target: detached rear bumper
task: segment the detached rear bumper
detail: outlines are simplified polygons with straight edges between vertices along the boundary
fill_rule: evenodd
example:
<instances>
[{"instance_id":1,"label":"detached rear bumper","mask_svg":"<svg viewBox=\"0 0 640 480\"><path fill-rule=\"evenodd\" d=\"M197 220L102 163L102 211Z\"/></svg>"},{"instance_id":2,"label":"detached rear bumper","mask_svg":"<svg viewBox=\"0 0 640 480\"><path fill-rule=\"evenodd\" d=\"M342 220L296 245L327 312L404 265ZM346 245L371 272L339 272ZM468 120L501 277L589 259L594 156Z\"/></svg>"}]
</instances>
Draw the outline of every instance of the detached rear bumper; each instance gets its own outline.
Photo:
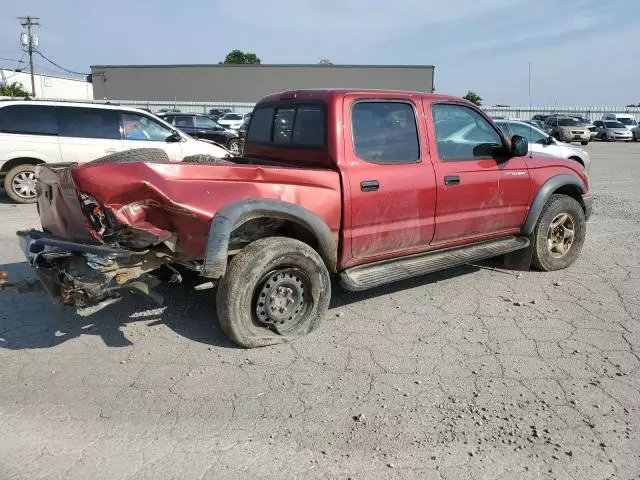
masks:
<instances>
[{"instance_id":1,"label":"detached rear bumper","mask_svg":"<svg viewBox=\"0 0 640 480\"><path fill-rule=\"evenodd\" d=\"M91 243L70 241L51 234L35 230L17 232L19 243L27 261L35 270L36 275L42 287L55 301L75 307L78 314L86 316L120 300L125 293L140 293L149 297L157 303L162 304L162 297L151 290L160 283L157 278L147 273L159 268L168 262L167 258L154 252L143 253Z\"/></svg>"}]
</instances>

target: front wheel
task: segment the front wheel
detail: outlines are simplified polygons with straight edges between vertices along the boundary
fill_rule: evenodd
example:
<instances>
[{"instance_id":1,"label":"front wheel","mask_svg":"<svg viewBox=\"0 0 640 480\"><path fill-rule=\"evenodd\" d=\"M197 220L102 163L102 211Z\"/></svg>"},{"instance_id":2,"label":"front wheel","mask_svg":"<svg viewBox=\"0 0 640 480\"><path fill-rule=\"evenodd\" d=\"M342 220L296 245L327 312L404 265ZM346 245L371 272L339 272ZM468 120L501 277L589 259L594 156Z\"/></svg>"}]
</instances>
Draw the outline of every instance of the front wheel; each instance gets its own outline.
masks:
<instances>
[{"instance_id":1,"label":"front wheel","mask_svg":"<svg viewBox=\"0 0 640 480\"><path fill-rule=\"evenodd\" d=\"M564 195L553 194L545 206L534 229L533 241L534 245L532 263L535 268L544 271L551 271L563 269L572 265L580 254L586 235L586 221L584 211L580 203L574 198Z\"/></svg>"},{"instance_id":2,"label":"front wheel","mask_svg":"<svg viewBox=\"0 0 640 480\"><path fill-rule=\"evenodd\" d=\"M230 261L225 275L220 282L216 298L218 318L221 328L230 339L241 346L248 348L259 347L292 341L310 332L317 327L327 311L331 294L331 285L328 271L320 255L305 243L287 237L271 237L255 241L243 249Z\"/></svg>"},{"instance_id":3,"label":"front wheel","mask_svg":"<svg viewBox=\"0 0 640 480\"><path fill-rule=\"evenodd\" d=\"M36 165L25 164L17 166L8 171L4 180L4 189L12 201L23 204L35 203L37 200L36 183L37 185L36 174Z\"/></svg>"},{"instance_id":4,"label":"front wheel","mask_svg":"<svg viewBox=\"0 0 640 480\"><path fill-rule=\"evenodd\" d=\"M584 146L589 144L589 141L587 140L582 140L581 142L581 146L582 145Z\"/></svg>"}]
</instances>

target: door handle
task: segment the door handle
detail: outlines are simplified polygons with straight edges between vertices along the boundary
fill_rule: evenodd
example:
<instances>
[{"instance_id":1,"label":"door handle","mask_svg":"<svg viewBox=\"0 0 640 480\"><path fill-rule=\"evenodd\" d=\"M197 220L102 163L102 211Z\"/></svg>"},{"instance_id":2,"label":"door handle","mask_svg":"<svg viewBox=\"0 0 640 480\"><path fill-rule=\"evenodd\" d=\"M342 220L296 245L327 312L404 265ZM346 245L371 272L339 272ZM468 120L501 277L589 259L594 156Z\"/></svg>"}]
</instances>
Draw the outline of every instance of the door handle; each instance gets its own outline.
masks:
<instances>
[{"instance_id":1,"label":"door handle","mask_svg":"<svg viewBox=\"0 0 640 480\"><path fill-rule=\"evenodd\" d=\"M366 192L377 191L379 188L379 182L376 180L369 180L365 181L360 182L361 190L361 191Z\"/></svg>"},{"instance_id":2,"label":"door handle","mask_svg":"<svg viewBox=\"0 0 640 480\"><path fill-rule=\"evenodd\" d=\"M453 175L449 176L444 176L445 185L459 185L460 183L460 176L458 175Z\"/></svg>"}]
</instances>

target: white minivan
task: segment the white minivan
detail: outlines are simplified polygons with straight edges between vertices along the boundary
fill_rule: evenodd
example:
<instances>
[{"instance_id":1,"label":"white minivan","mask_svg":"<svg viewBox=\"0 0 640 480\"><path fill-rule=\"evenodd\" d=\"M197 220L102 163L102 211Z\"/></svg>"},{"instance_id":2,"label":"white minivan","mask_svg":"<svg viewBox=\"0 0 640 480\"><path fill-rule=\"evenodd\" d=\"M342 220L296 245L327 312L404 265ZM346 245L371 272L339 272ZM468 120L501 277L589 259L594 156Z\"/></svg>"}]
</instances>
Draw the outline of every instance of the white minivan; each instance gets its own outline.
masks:
<instances>
[{"instance_id":1,"label":"white minivan","mask_svg":"<svg viewBox=\"0 0 640 480\"><path fill-rule=\"evenodd\" d=\"M202 154L218 157L227 157L231 154L224 148L213 143L196 140L160 119L142 110L117 105L42 101L1 101L0 106L0 180L8 196L14 201L20 203L32 203L36 201L36 188L35 167L41 163L72 162L87 162L116 152L138 148L159 148L166 152L170 160L179 161L188 156Z\"/></svg>"},{"instance_id":2,"label":"white minivan","mask_svg":"<svg viewBox=\"0 0 640 480\"><path fill-rule=\"evenodd\" d=\"M617 121L625 125L627 129L632 131L639 126L638 122L636 118L633 114L625 113L610 113L604 115L602 119L603 120L613 121Z\"/></svg>"}]
</instances>

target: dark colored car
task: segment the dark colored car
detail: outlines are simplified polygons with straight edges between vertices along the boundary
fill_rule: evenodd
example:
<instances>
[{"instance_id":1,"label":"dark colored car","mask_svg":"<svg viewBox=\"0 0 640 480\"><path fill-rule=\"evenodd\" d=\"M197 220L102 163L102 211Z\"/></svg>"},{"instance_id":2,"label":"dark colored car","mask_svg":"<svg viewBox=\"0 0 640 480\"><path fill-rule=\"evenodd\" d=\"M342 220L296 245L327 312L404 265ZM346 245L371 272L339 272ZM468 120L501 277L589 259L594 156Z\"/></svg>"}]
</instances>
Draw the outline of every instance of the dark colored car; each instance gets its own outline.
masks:
<instances>
[{"instance_id":1,"label":"dark colored car","mask_svg":"<svg viewBox=\"0 0 640 480\"><path fill-rule=\"evenodd\" d=\"M551 115L545 114L536 114L535 116L534 114L531 120L536 120L536 121L544 123Z\"/></svg>"},{"instance_id":2,"label":"dark colored car","mask_svg":"<svg viewBox=\"0 0 640 480\"><path fill-rule=\"evenodd\" d=\"M212 119L209 115L199 114L165 114L162 118L168 123L190 135L200 140L209 140L223 146L233 153L238 155L241 151L241 141L237 133L224 128Z\"/></svg>"},{"instance_id":3,"label":"dark colored car","mask_svg":"<svg viewBox=\"0 0 640 480\"><path fill-rule=\"evenodd\" d=\"M505 254L509 265L551 271L571 267L581 252L592 207L587 175L577 161L529 152L525 137L505 135L480 108L459 98L414 92L327 89L283 92L264 98L254 109L242 158L201 158L176 163L164 162L155 151L131 150L80 165L42 165L39 176L38 210L43 230L18 231L21 248L46 292L85 316L117 302L130 291L158 299L152 288L164 280L179 278L175 264L201 277L198 289L216 288L217 317L223 331L234 341L247 348L293 341L317 328L329 308L333 275L346 290L358 291Z\"/></svg>"}]
</instances>

